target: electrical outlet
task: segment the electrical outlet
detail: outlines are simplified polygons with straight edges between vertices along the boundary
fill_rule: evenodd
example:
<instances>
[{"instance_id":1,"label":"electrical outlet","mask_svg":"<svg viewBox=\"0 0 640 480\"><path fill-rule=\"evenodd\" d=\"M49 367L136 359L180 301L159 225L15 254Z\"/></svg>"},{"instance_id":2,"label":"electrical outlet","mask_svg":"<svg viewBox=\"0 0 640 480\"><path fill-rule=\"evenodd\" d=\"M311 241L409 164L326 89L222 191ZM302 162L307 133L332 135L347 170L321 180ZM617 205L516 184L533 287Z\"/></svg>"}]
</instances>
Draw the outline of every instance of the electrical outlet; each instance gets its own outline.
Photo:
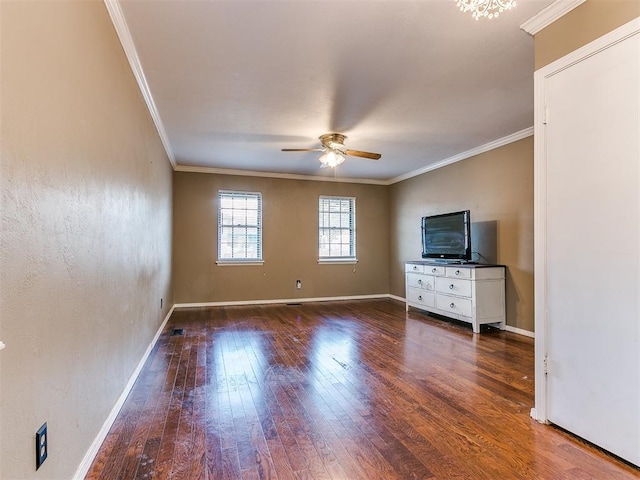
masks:
<instances>
[{"instance_id":1,"label":"electrical outlet","mask_svg":"<svg viewBox=\"0 0 640 480\"><path fill-rule=\"evenodd\" d=\"M300 290L302 287L302 285L301 280L296 280L296 289Z\"/></svg>"},{"instance_id":2,"label":"electrical outlet","mask_svg":"<svg viewBox=\"0 0 640 480\"><path fill-rule=\"evenodd\" d=\"M48 454L48 444L47 425L46 421L35 434L36 460L36 470L38 470L42 464L46 459Z\"/></svg>"}]
</instances>

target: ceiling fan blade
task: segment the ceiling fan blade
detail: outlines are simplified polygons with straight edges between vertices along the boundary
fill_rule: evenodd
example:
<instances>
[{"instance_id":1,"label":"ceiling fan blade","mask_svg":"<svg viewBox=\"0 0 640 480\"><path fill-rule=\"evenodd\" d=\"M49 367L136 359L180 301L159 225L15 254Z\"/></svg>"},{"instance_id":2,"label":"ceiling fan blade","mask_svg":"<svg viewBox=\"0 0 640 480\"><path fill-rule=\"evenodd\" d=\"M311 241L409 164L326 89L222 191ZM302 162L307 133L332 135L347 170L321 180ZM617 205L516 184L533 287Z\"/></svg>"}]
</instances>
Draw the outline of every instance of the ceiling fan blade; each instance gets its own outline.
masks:
<instances>
[{"instance_id":1,"label":"ceiling fan blade","mask_svg":"<svg viewBox=\"0 0 640 480\"><path fill-rule=\"evenodd\" d=\"M381 154L369 152L360 151L347 149L345 153L350 156L354 156L375 160L377 160L381 158Z\"/></svg>"},{"instance_id":2,"label":"ceiling fan blade","mask_svg":"<svg viewBox=\"0 0 640 480\"><path fill-rule=\"evenodd\" d=\"M305 148L298 149L294 148L284 148L280 151L287 152L309 152L320 151L324 151L324 149L318 148L311 148L313 149Z\"/></svg>"}]
</instances>

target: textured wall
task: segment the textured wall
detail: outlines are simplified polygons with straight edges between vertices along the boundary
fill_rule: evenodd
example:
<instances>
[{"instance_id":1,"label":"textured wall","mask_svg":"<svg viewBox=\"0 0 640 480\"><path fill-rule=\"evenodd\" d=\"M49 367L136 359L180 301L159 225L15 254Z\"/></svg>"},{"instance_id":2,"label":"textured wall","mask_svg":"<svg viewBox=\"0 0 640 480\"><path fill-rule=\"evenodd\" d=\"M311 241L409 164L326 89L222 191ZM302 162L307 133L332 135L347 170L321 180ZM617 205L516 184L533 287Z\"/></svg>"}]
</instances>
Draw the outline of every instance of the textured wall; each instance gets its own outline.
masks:
<instances>
[{"instance_id":1,"label":"textured wall","mask_svg":"<svg viewBox=\"0 0 640 480\"><path fill-rule=\"evenodd\" d=\"M484 258L474 255L473 260L507 265L506 297L507 325L533 332L533 136L405 181L392 185L390 193L390 228L392 232L390 242L390 293L404 297L405 291L403 262L420 259L421 247L420 218L426 215L471 209L473 251L479 252Z\"/></svg>"},{"instance_id":2,"label":"textured wall","mask_svg":"<svg viewBox=\"0 0 640 480\"><path fill-rule=\"evenodd\" d=\"M171 279L171 168L102 2L1 2L1 115L2 161L1 165L0 338L8 347L0 353L0 479L38 478L71 479L164 317L173 303ZM46 420L49 431L49 458L36 474L34 454L34 433Z\"/></svg>"},{"instance_id":3,"label":"textured wall","mask_svg":"<svg viewBox=\"0 0 640 480\"><path fill-rule=\"evenodd\" d=\"M176 172L174 180L174 278L176 303L279 299L359 295L388 293L388 187L384 186L192 173ZM217 192L221 189L263 192L263 250L264 266L219 266L215 264L217 253ZM357 242L358 265L318 265L318 199L319 195L356 196ZM296 279L302 280L303 290L295 290Z\"/></svg>"},{"instance_id":4,"label":"textured wall","mask_svg":"<svg viewBox=\"0 0 640 480\"><path fill-rule=\"evenodd\" d=\"M587 1L539 32L535 36L535 66L536 70L604 35L635 18L640 16L640 0L588 0Z\"/></svg>"}]
</instances>

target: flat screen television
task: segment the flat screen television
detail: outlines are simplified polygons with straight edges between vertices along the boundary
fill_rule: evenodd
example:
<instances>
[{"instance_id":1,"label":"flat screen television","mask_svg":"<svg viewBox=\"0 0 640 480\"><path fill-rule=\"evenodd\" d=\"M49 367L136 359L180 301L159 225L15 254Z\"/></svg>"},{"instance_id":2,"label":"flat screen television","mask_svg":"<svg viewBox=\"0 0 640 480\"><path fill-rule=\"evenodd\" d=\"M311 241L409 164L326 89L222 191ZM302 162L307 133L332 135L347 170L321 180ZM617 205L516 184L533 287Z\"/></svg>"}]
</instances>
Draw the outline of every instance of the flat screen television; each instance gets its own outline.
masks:
<instances>
[{"instance_id":1,"label":"flat screen television","mask_svg":"<svg viewBox=\"0 0 640 480\"><path fill-rule=\"evenodd\" d=\"M471 261L471 257L470 210L455 212L423 217L421 221L422 239L422 258L429 259Z\"/></svg>"}]
</instances>

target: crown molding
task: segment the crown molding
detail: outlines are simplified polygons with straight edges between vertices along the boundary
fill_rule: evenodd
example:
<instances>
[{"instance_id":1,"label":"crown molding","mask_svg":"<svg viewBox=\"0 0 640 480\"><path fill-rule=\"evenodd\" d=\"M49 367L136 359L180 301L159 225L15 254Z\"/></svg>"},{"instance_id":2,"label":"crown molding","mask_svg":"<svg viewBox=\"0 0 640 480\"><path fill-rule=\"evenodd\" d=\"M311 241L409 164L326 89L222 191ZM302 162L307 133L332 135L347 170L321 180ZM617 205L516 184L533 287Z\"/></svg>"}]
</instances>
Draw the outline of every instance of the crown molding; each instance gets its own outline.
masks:
<instances>
[{"instance_id":1,"label":"crown molding","mask_svg":"<svg viewBox=\"0 0 640 480\"><path fill-rule=\"evenodd\" d=\"M148 109L155 125L166 153L173 168L176 169L176 163L172 148L165 130L160 116L155 104L147 81L133 40L118 0L103 0L130 65Z\"/></svg>"},{"instance_id":2,"label":"crown molding","mask_svg":"<svg viewBox=\"0 0 640 480\"><path fill-rule=\"evenodd\" d=\"M587 0L556 0L556 1L522 24L520 25L520 29L531 35L534 35L586 1Z\"/></svg>"},{"instance_id":3,"label":"crown molding","mask_svg":"<svg viewBox=\"0 0 640 480\"><path fill-rule=\"evenodd\" d=\"M394 178L388 181L389 185L429 172L471 157L500 147L533 135L534 127L530 127L520 131L480 146L445 159L422 168Z\"/></svg>"},{"instance_id":4,"label":"crown molding","mask_svg":"<svg viewBox=\"0 0 640 480\"><path fill-rule=\"evenodd\" d=\"M178 165L173 168L176 172L183 172L259 177L314 181L382 185L390 185L443 167L500 147L528 137L533 135L534 127L533 126L459 154L388 180L328 177L310 175L279 173L207 167L198 166Z\"/></svg>"},{"instance_id":5,"label":"crown molding","mask_svg":"<svg viewBox=\"0 0 640 480\"><path fill-rule=\"evenodd\" d=\"M377 185L389 185L389 181L385 180L353 178L328 177L311 175L295 174L280 173L256 171L194 166L178 165L173 169L178 172L205 173L209 174L230 175L258 177L287 179L344 183L370 184Z\"/></svg>"}]
</instances>

